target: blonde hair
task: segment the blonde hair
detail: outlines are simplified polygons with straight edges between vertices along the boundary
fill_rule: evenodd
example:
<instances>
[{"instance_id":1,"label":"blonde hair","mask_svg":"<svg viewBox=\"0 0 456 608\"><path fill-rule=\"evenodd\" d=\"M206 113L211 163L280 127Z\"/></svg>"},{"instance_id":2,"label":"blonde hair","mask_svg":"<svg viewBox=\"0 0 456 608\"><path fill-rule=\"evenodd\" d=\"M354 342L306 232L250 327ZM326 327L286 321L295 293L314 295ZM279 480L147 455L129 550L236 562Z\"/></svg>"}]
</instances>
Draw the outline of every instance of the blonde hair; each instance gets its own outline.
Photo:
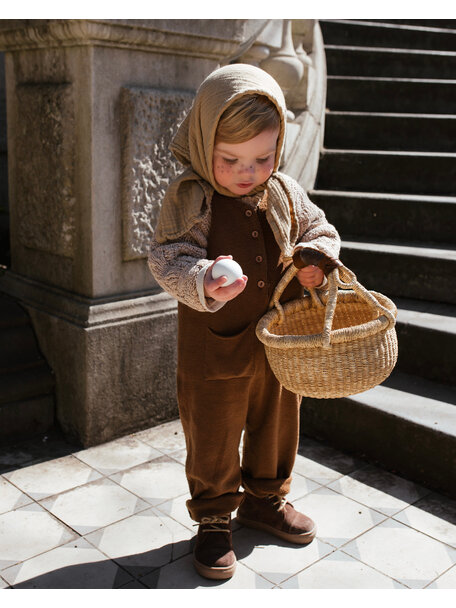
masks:
<instances>
[{"instance_id":1,"label":"blonde hair","mask_svg":"<svg viewBox=\"0 0 456 608\"><path fill-rule=\"evenodd\" d=\"M267 96L255 94L253 95L248 94L241 97L233 102L222 114L217 127L215 138L215 142L234 143L242 143L255 137L265 130L273 130L280 127L280 115L274 103Z\"/></svg>"}]
</instances>

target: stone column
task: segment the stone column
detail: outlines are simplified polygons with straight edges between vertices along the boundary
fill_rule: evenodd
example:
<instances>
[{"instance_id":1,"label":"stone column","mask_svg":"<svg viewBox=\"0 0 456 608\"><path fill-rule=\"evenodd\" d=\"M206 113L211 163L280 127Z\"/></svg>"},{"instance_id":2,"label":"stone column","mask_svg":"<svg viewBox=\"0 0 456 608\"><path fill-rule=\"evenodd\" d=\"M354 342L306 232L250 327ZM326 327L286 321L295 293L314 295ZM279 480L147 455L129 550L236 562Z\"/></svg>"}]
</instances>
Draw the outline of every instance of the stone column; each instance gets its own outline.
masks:
<instances>
[{"instance_id":1,"label":"stone column","mask_svg":"<svg viewBox=\"0 0 456 608\"><path fill-rule=\"evenodd\" d=\"M64 431L87 447L176 417L175 374L176 302L158 288L146 265L148 245L165 188L179 168L171 159L167 148L177 121L183 117L204 77L235 54L264 24L264 20L2 20L0 28L0 49L5 51L7 93L11 266L0 282L0 289L17 298L29 310L42 351L56 376L57 417Z\"/></svg>"}]
</instances>

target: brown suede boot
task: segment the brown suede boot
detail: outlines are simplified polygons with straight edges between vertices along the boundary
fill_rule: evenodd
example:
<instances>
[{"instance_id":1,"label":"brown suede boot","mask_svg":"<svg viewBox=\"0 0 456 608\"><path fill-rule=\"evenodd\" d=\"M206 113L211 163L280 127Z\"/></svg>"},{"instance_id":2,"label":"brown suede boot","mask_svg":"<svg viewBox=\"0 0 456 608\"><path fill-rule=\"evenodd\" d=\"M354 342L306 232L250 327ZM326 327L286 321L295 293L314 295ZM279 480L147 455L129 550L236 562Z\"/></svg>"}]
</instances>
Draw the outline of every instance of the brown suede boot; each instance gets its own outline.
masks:
<instances>
[{"instance_id":1,"label":"brown suede boot","mask_svg":"<svg viewBox=\"0 0 456 608\"><path fill-rule=\"evenodd\" d=\"M232 577L236 568L236 557L233 550L231 524L231 515L222 516L204 517L200 523L195 547L193 560L196 571L202 576L211 579L227 579Z\"/></svg>"},{"instance_id":2,"label":"brown suede boot","mask_svg":"<svg viewBox=\"0 0 456 608\"><path fill-rule=\"evenodd\" d=\"M259 498L245 491L243 501L238 509L237 518L238 522L245 526L266 531L278 537L290 542L297 544L308 544L313 540L316 534L316 527L313 521L307 516L296 511L291 503L287 502L285 497L276 496L272 495L265 498Z\"/></svg>"}]
</instances>

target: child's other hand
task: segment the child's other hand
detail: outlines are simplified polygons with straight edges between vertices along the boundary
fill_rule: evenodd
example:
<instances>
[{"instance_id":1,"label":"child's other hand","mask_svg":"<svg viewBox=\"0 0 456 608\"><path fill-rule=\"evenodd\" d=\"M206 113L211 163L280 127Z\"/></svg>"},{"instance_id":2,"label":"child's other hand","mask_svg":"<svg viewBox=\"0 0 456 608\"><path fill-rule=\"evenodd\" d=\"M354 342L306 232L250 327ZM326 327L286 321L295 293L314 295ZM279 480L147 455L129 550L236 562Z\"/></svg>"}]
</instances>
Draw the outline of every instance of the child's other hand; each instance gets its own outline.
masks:
<instances>
[{"instance_id":1,"label":"child's other hand","mask_svg":"<svg viewBox=\"0 0 456 608\"><path fill-rule=\"evenodd\" d=\"M232 255L228 256L219 256L213 263L207 271L204 280L204 288L205 296L220 302L230 301L236 297L245 289L248 279L246 275L238 279L233 283L226 287L222 287L228 278L222 276L214 280L211 272L213 265L218 261L222 259L232 259Z\"/></svg>"},{"instance_id":2,"label":"child's other hand","mask_svg":"<svg viewBox=\"0 0 456 608\"><path fill-rule=\"evenodd\" d=\"M299 282L303 287L308 288L314 288L319 287L322 283L324 279L324 274L322 270L316 266L310 265L306 267L299 270L296 275Z\"/></svg>"}]
</instances>

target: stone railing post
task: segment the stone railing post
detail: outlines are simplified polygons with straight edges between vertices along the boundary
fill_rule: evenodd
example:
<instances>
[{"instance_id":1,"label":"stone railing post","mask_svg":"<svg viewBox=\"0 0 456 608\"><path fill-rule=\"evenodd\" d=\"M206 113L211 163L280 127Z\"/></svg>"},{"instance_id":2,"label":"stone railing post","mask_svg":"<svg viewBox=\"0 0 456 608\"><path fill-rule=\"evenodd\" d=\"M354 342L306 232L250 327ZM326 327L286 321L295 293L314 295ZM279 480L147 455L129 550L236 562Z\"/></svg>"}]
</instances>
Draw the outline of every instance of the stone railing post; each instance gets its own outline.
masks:
<instances>
[{"instance_id":1,"label":"stone railing post","mask_svg":"<svg viewBox=\"0 0 456 608\"><path fill-rule=\"evenodd\" d=\"M64 431L87 447L177 416L175 393L176 337L176 302L158 288L148 269L146 260L148 245L165 188L179 167L171 161L168 145L175 125L191 104L196 89L206 75L230 57L264 25L265 20L1 20L0 25L0 50L5 51L7 93L11 266L0 280L0 290L18 299L30 313L41 349L56 376L57 417Z\"/></svg>"}]
</instances>

